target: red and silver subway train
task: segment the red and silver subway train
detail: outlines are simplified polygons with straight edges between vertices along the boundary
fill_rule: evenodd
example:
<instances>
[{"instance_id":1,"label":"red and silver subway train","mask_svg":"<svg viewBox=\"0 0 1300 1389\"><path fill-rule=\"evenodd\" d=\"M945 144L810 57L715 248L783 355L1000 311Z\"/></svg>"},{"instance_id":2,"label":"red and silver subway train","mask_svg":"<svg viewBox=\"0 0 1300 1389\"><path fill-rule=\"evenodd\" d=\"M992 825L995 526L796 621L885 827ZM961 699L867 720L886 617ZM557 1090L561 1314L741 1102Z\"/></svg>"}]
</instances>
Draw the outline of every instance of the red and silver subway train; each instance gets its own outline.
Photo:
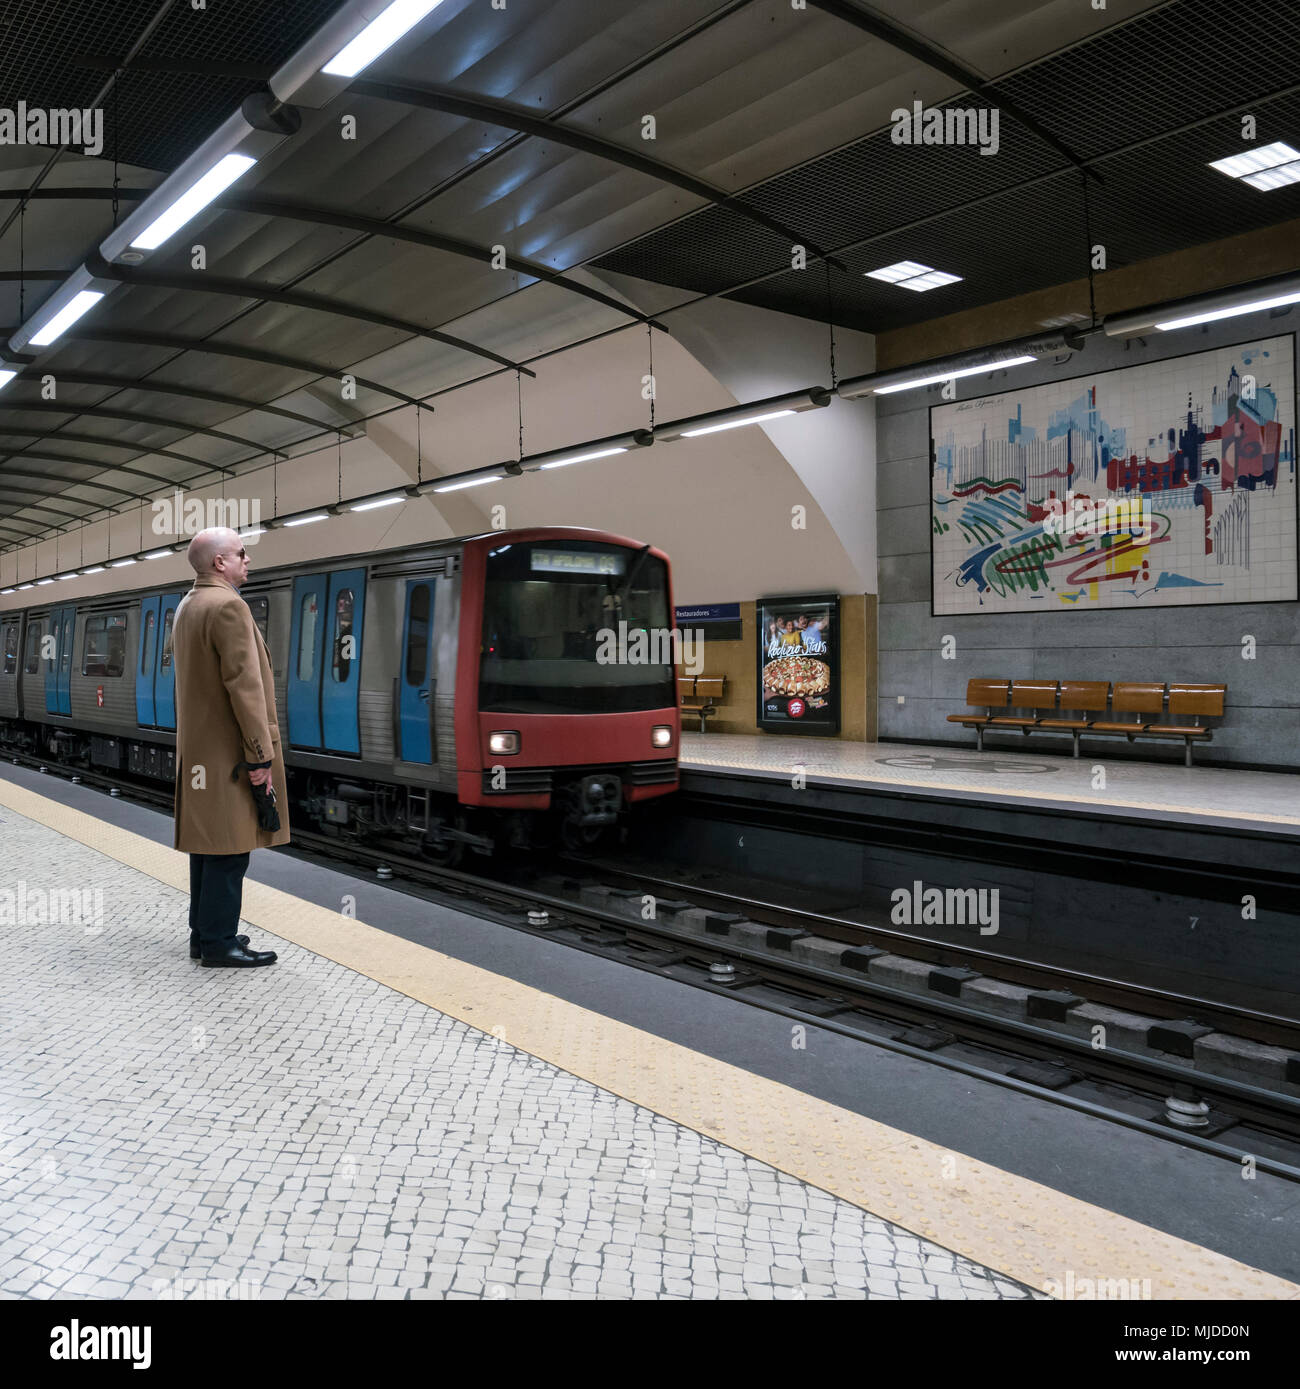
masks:
<instances>
[{"instance_id":1,"label":"red and silver subway train","mask_svg":"<svg viewBox=\"0 0 1300 1389\"><path fill-rule=\"evenodd\" d=\"M632 804L676 790L680 725L675 670L667 642L646 644L663 665L602 660L612 646L602 633L673 628L669 558L653 546L596 530L548 527L490 533L365 555L254 571L241 592L270 650L291 801L299 824L303 815L337 838L400 844L442 862L455 862L468 846L485 853L503 839L515 845L590 844ZM31 606L0 613L0 745L76 766L171 782L175 775L175 703L170 632L184 587L174 584L59 603L56 585L30 590Z\"/></svg>"}]
</instances>

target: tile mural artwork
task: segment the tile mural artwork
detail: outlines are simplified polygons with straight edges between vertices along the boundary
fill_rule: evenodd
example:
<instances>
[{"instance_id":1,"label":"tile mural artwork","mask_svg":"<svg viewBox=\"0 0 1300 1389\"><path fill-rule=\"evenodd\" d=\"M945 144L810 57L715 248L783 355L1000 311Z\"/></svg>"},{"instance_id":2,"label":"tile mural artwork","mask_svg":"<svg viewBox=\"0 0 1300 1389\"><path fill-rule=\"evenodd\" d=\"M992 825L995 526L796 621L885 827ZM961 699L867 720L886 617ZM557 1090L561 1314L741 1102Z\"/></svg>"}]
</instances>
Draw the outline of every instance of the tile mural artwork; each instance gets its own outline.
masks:
<instances>
[{"instance_id":1,"label":"tile mural artwork","mask_svg":"<svg viewBox=\"0 0 1300 1389\"><path fill-rule=\"evenodd\" d=\"M1296 441L1294 335L1287 335L935 407L929 413L934 457L931 491L933 611L936 615L1281 601L1297 599Z\"/></svg>"}]
</instances>

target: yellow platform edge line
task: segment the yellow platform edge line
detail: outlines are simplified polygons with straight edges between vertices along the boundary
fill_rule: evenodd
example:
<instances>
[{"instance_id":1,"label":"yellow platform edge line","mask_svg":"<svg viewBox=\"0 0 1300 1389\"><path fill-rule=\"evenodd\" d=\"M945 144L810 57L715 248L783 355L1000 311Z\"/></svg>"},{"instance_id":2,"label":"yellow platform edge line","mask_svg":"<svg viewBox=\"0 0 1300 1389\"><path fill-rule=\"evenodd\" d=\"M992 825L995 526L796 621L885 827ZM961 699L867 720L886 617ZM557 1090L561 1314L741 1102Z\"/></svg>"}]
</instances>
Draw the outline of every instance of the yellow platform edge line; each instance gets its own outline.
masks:
<instances>
[{"instance_id":1,"label":"yellow platform edge line","mask_svg":"<svg viewBox=\"0 0 1300 1389\"><path fill-rule=\"evenodd\" d=\"M732 1065L265 885L246 882L243 919L597 1086L756 1159L1019 1282L1054 1294L1071 1285L1077 1297L1086 1280L1130 1280L1152 1298L1300 1299L1299 1285ZM186 855L0 779L0 804L183 893L189 893Z\"/></svg>"}]
</instances>

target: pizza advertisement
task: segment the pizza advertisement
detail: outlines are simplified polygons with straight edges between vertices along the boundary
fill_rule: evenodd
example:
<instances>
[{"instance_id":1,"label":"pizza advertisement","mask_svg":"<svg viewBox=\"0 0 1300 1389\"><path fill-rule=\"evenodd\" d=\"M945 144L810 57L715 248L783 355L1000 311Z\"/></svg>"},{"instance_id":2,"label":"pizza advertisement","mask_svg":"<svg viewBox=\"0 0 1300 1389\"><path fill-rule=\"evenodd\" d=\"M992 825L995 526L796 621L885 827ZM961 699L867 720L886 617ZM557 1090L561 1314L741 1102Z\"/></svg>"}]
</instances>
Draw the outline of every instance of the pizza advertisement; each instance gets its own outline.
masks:
<instances>
[{"instance_id":1,"label":"pizza advertisement","mask_svg":"<svg viewBox=\"0 0 1300 1389\"><path fill-rule=\"evenodd\" d=\"M838 655L839 595L822 595L761 598L756 605L758 622L758 726L762 730L786 733L835 734L839 727L839 686Z\"/></svg>"}]
</instances>

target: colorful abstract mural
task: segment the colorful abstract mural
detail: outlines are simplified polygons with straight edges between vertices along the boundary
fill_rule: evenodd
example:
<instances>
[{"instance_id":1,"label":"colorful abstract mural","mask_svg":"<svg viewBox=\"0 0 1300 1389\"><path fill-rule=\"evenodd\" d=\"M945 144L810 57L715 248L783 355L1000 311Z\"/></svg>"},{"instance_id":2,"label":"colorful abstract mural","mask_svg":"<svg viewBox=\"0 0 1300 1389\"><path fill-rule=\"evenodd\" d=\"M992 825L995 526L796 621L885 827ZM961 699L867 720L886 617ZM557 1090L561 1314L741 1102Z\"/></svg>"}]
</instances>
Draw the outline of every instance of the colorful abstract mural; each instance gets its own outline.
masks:
<instances>
[{"instance_id":1,"label":"colorful abstract mural","mask_svg":"<svg viewBox=\"0 0 1300 1389\"><path fill-rule=\"evenodd\" d=\"M946 614L1295 600L1297 593L1296 437L1294 334L931 408L930 420L934 454L931 497L933 612Z\"/></svg>"}]
</instances>

